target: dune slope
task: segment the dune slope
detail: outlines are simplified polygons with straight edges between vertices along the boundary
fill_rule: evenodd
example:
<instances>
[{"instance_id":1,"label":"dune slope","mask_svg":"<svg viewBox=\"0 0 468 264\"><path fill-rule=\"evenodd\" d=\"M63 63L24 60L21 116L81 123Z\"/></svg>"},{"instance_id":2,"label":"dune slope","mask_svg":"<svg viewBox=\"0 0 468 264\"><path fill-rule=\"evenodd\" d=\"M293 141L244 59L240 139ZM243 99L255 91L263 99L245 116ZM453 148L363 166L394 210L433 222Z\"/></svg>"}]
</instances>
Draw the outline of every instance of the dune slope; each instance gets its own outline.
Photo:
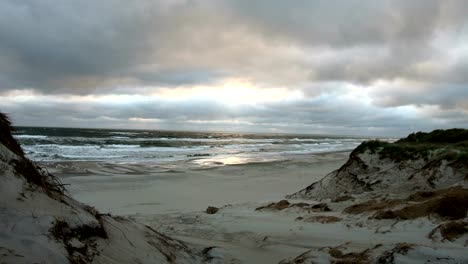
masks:
<instances>
[{"instance_id":1,"label":"dune slope","mask_svg":"<svg viewBox=\"0 0 468 264\"><path fill-rule=\"evenodd\" d=\"M199 255L192 251L183 243L162 234L147 226L124 218L101 214L93 208L85 205L67 196L63 187L59 180L27 159L17 142L12 138L10 123L5 115L0 114L0 225L0 262L5 263L160 263L190 263L199 262Z\"/></svg>"}]
</instances>

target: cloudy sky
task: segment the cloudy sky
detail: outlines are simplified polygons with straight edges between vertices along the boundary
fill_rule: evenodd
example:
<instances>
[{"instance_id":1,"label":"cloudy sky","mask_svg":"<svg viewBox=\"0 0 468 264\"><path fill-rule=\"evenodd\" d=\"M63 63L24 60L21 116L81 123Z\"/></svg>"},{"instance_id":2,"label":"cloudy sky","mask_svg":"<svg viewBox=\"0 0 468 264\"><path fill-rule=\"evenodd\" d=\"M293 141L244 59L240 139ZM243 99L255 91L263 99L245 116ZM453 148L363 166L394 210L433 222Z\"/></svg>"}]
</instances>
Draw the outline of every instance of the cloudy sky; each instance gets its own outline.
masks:
<instances>
[{"instance_id":1,"label":"cloudy sky","mask_svg":"<svg viewBox=\"0 0 468 264\"><path fill-rule=\"evenodd\" d=\"M76 1L42 0L32 1L0 0L0 111L8 112L17 125L43 126L235 131L351 134L400 136L414 131L453 127L468 127L468 2L461 0L361 1L199 0L143 0L139 1L117 0L84 0Z\"/></svg>"}]
</instances>

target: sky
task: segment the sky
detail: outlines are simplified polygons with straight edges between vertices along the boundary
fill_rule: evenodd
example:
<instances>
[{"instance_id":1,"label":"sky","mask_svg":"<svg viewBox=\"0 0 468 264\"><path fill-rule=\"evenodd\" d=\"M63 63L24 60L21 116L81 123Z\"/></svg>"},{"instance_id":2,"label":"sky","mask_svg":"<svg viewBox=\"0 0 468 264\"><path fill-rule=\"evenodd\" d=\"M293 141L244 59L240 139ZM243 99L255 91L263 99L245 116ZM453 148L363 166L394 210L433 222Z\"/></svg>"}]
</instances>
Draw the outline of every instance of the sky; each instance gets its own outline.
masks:
<instances>
[{"instance_id":1,"label":"sky","mask_svg":"<svg viewBox=\"0 0 468 264\"><path fill-rule=\"evenodd\" d=\"M32 1L0 0L0 111L8 113L16 125L34 126L122 128L206 131L227 131L392 136L403 136L412 132L454 127L468 128L468 2L461 0L361 1L305 0L286 1L274 0L139 0L82 0L78 1L40 0Z\"/></svg>"}]
</instances>

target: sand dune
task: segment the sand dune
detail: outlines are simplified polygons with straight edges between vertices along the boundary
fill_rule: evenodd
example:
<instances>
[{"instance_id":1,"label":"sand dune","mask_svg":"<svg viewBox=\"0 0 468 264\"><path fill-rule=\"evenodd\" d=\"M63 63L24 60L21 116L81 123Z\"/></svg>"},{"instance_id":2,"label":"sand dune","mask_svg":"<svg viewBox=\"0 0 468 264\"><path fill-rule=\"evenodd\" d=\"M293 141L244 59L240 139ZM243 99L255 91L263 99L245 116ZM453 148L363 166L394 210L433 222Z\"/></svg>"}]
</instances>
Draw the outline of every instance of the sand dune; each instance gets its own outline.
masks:
<instances>
[{"instance_id":1,"label":"sand dune","mask_svg":"<svg viewBox=\"0 0 468 264\"><path fill-rule=\"evenodd\" d=\"M358 149L352 152L340 152L310 155L292 155L282 161L249 163L210 167L195 167L186 161L173 165L91 162L51 162L42 164L48 171L61 179L60 185L47 171L36 171L24 157L17 145L0 145L2 175L1 222L5 227L0 234L2 261L23 263L34 262L62 263L67 261L85 263L369 263L468 263L468 225L466 202L468 198L463 151L464 145L448 156L437 150L427 156L401 160L399 156L377 157L385 151L379 147L375 150ZM36 173L42 181L36 183L29 173ZM62 183L67 187L68 193L62 193ZM26 161L20 168L16 162ZM83 205L75 200L87 203L93 207ZM126 217L113 217L114 213Z\"/></svg>"}]
</instances>

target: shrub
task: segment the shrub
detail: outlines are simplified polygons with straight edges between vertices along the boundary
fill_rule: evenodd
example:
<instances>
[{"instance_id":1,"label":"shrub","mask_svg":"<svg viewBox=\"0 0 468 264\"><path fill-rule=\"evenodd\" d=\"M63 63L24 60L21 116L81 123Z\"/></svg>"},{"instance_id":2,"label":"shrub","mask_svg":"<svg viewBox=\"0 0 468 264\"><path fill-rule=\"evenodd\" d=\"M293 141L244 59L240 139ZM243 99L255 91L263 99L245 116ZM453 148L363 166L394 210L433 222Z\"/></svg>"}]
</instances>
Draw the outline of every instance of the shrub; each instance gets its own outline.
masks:
<instances>
[{"instance_id":1,"label":"shrub","mask_svg":"<svg viewBox=\"0 0 468 264\"><path fill-rule=\"evenodd\" d=\"M455 129L441 130L435 130L431 132L427 133L423 132L412 133L407 137L398 141L398 143L454 143L466 141L468 140L468 130L464 129L454 128Z\"/></svg>"}]
</instances>

